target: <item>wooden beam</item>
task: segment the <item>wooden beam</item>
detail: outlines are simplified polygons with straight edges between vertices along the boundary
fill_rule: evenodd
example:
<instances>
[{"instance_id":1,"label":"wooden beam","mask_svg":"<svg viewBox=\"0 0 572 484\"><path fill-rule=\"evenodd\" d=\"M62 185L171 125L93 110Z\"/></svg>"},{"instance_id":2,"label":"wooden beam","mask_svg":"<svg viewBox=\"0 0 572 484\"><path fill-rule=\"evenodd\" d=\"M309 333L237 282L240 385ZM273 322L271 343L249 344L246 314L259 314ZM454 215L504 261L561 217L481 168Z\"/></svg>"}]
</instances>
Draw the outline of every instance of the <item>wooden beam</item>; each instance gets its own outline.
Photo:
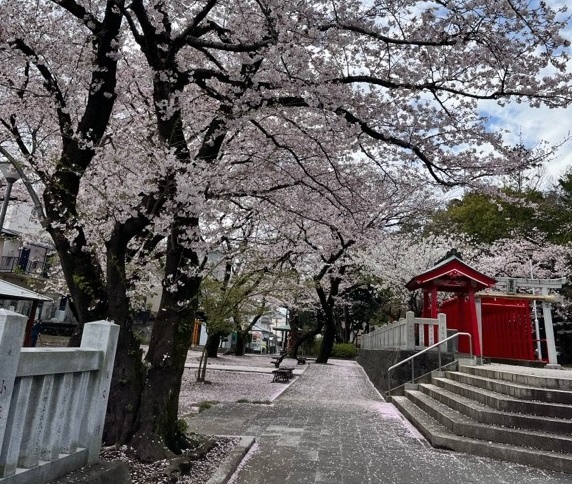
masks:
<instances>
[{"instance_id":1,"label":"wooden beam","mask_svg":"<svg viewBox=\"0 0 572 484\"><path fill-rule=\"evenodd\" d=\"M485 298L499 298L514 299L544 301L544 302L555 303L562 302L564 298L559 295L543 295L521 294L512 294L500 292L479 292L475 294L476 297Z\"/></svg>"}]
</instances>

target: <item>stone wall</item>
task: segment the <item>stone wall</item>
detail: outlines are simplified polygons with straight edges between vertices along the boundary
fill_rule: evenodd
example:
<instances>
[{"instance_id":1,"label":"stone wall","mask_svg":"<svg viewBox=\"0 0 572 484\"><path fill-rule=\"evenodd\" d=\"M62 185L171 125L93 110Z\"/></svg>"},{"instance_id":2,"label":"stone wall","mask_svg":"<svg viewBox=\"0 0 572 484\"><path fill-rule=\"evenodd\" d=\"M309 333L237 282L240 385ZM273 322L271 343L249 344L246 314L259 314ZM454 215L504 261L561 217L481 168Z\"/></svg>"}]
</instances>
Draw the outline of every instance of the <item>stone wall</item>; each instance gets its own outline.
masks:
<instances>
[{"instance_id":1,"label":"stone wall","mask_svg":"<svg viewBox=\"0 0 572 484\"><path fill-rule=\"evenodd\" d=\"M379 392L385 396L389 387L387 377L387 372L388 368L416 353L415 351L407 350L395 350L391 349L381 350L366 350L360 349L358 354L357 361L364 369L370 380ZM422 375L437 369L439 365L437 352L430 351L425 353L412 361L415 363L414 372L416 378ZM391 378L391 388L394 388L411 380L411 363L408 362L392 371ZM441 352L441 361L443 365L454 360L452 353Z\"/></svg>"}]
</instances>

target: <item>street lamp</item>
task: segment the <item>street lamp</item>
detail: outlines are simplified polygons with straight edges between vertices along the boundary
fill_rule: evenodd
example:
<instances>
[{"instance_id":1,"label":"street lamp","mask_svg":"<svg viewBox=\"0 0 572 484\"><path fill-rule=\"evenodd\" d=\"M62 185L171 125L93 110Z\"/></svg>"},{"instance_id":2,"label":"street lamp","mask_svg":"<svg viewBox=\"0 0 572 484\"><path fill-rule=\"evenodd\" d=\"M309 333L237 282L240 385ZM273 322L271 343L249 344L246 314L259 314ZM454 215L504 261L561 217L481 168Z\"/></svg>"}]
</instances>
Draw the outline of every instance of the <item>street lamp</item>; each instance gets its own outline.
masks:
<instances>
[{"instance_id":1,"label":"street lamp","mask_svg":"<svg viewBox=\"0 0 572 484\"><path fill-rule=\"evenodd\" d=\"M536 300L533 300L533 308L535 328L536 340L536 345L537 359L542 361L542 354L540 338L540 334L539 323L538 319L537 312ZM530 276L531 280L534 278L533 273L533 248L527 248L526 251L529 259L530 269ZM536 291L533 287L533 295L535 295Z\"/></svg>"},{"instance_id":2,"label":"street lamp","mask_svg":"<svg viewBox=\"0 0 572 484\"><path fill-rule=\"evenodd\" d=\"M3 228L7 209L11 193L12 187L15 182L20 179L20 175L14 167L9 161L2 161L0 164L0 170L4 176L6 180L7 184L3 202L0 213L0 234Z\"/></svg>"}]
</instances>

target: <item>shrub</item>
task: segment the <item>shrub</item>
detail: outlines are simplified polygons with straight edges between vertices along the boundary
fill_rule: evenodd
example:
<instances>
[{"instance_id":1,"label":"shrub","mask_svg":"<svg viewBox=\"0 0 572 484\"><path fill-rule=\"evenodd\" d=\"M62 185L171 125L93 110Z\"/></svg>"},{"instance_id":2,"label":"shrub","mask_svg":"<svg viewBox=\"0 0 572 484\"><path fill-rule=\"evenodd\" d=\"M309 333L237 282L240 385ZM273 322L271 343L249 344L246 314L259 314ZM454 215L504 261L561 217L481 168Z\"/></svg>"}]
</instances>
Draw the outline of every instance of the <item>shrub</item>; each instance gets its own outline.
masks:
<instances>
[{"instance_id":1,"label":"shrub","mask_svg":"<svg viewBox=\"0 0 572 484\"><path fill-rule=\"evenodd\" d=\"M315 340L316 339L311 339L305 341L299 348L298 354L302 354L308 356L314 357L318 355L319 350L321 341Z\"/></svg>"},{"instance_id":2,"label":"shrub","mask_svg":"<svg viewBox=\"0 0 572 484\"><path fill-rule=\"evenodd\" d=\"M183 419L179 419L177 422L177 431L180 433L185 434L188 429L188 425L187 421Z\"/></svg>"},{"instance_id":3,"label":"shrub","mask_svg":"<svg viewBox=\"0 0 572 484\"><path fill-rule=\"evenodd\" d=\"M349 359L357 357L357 349L354 344L346 343L342 343L340 344L334 344L332 351L332 357L337 358L345 358Z\"/></svg>"}]
</instances>

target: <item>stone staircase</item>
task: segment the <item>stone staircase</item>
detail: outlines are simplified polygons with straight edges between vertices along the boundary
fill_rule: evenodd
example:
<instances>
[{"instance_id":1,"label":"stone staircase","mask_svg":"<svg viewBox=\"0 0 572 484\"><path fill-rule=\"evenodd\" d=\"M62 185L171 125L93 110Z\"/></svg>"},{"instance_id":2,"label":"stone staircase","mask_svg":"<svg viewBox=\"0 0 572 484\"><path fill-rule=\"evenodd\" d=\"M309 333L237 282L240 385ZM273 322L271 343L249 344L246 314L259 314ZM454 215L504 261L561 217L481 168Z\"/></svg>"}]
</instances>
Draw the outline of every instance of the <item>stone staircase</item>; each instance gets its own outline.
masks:
<instances>
[{"instance_id":1,"label":"stone staircase","mask_svg":"<svg viewBox=\"0 0 572 484\"><path fill-rule=\"evenodd\" d=\"M572 372L559 370L546 370L494 364L480 366L460 365L458 370L432 374L431 382L407 386L403 396L392 396L391 401L421 432L433 446L532 466L551 470L572 473Z\"/></svg>"}]
</instances>

